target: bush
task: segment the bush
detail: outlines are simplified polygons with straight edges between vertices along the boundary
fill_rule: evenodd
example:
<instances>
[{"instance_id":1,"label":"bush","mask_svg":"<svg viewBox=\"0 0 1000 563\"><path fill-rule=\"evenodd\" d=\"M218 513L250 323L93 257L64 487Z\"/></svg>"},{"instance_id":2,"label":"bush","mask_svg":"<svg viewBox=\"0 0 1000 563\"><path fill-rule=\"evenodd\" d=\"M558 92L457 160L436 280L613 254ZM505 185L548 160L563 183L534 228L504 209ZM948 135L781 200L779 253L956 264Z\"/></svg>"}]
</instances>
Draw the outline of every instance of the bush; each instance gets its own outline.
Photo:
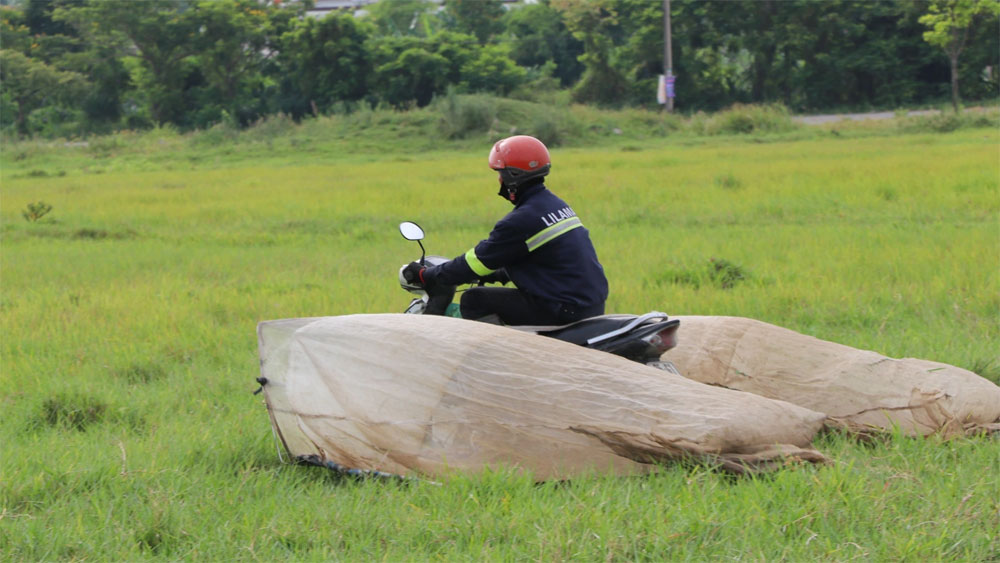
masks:
<instances>
[{"instance_id":1,"label":"bush","mask_svg":"<svg viewBox=\"0 0 1000 563\"><path fill-rule=\"evenodd\" d=\"M549 147L557 146L563 144L573 136L574 124L572 118L566 114L550 114L546 113L539 116L537 120L530 126L528 134L535 136Z\"/></svg>"},{"instance_id":2,"label":"bush","mask_svg":"<svg viewBox=\"0 0 1000 563\"><path fill-rule=\"evenodd\" d=\"M745 282L751 279L751 275L745 268L726 259L713 257L709 259L708 263L694 268L671 269L658 276L656 280L656 284L685 285L697 288L704 286L714 287L720 289L729 290L739 283Z\"/></svg>"},{"instance_id":3,"label":"bush","mask_svg":"<svg viewBox=\"0 0 1000 563\"><path fill-rule=\"evenodd\" d=\"M50 139L55 138L71 138L84 131L85 116L82 110L73 109L60 106L47 106L33 111L28 115L27 124L28 130L31 134Z\"/></svg>"},{"instance_id":4,"label":"bush","mask_svg":"<svg viewBox=\"0 0 1000 563\"><path fill-rule=\"evenodd\" d=\"M53 206L42 201L27 204L26 209L22 211L22 215L27 222L36 222L53 210Z\"/></svg>"},{"instance_id":5,"label":"bush","mask_svg":"<svg viewBox=\"0 0 1000 563\"><path fill-rule=\"evenodd\" d=\"M494 98L482 95L456 95L453 89L449 91L446 97L435 100L432 109L440 114L439 129L444 136L451 139L464 138L476 133L487 133L497 120L497 108Z\"/></svg>"},{"instance_id":6,"label":"bush","mask_svg":"<svg viewBox=\"0 0 1000 563\"><path fill-rule=\"evenodd\" d=\"M726 134L748 134L762 132L780 132L793 130L796 126L791 119L788 109L784 106L779 104L763 105L747 105L737 104L713 116L704 123L704 133L709 135Z\"/></svg>"},{"instance_id":7,"label":"bush","mask_svg":"<svg viewBox=\"0 0 1000 563\"><path fill-rule=\"evenodd\" d=\"M207 129L195 132L192 137L192 142L196 145L200 146L213 147L235 140L238 132L235 128L226 123L218 123Z\"/></svg>"},{"instance_id":8,"label":"bush","mask_svg":"<svg viewBox=\"0 0 1000 563\"><path fill-rule=\"evenodd\" d=\"M493 141L513 135L533 135L552 147L580 137L583 131L581 123L568 108L492 96L484 94L470 95L458 95L450 91L446 97L437 99L431 107L433 114L437 116L437 127L440 134L450 139L467 138L483 133Z\"/></svg>"},{"instance_id":9,"label":"bush","mask_svg":"<svg viewBox=\"0 0 1000 563\"><path fill-rule=\"evenodd\" d=\"M569 101L571 93L561 88L559 79L554 76L556 66L551 60L540 67L527 69L524 82L510 93L509 98L539 103L546 103L556 105L566 105Z\"/></svg>"},{"instance_id":10,"label":"bush","mask_svg":"<svg viewBox=\"0 0 1000 563\"><path fill-rule=\"evenodd\" d=\"M269 142L276 138L284 137L289 135L293 132L297 125L290 115L279 113L274 115L261 118L251 126L241 133L241 137L250 141L262 141Z\"/></svg>"},{"instance_id":11,"label":"bush","mask_svg":"<svg viewBox=\"0 0 1000 563\"><path fill-rule=\"evenodd\" d=\"M946 110L928 115L910 116L898 120L898 127L901 132L912 133L926 132L931 133L943 133L965 128L1000 127L1000 110L991 109L982 111L967 111L957 114L950 110Z\"/></svg>"},{"instance_id":12,"label":"bush","mask_svg":"<svg viewBox=\"0 0 1000 563\"><path fill-rule=\"evenodd\" d=\"M497 139L511 135L522 134L535 136L549 146L557 146L578 139L582 136L584 128L581 123L568 108L506 99L499 99L498 122L490 133Z\"/></svg>"},{"instance_id":13,"label":"bush","mask_svg":"<svg viewBox=\"0 0 1000 563\"><path fill-rule=\"evenodd\" d=\"M40 407L36 419L40 426L68 429L83 431L93 425L105 421L109 405L93 397L75 394L52 396L45 400Z\"/></svg>"}]
</instances>

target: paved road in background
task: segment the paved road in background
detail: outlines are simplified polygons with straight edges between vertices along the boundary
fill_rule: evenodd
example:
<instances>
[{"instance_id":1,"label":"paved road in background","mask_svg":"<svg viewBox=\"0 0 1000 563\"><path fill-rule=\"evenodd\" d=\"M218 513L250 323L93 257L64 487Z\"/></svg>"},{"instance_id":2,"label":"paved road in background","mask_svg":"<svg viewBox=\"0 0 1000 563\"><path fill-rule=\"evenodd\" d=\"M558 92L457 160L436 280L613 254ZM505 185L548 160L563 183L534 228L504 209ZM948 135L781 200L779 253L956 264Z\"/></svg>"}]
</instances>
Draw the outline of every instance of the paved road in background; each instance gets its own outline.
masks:
<instances>
[{"instance_id":1,"label":"paved road in background","mask_svg":"<svg viewBox=\"0 0 1000 563\"><path fill-rule=\"evenodd\" d=\"M848 120L857 121L876 119L890 119L898 115L894 112L874 112L870 113L832 114L821 115L793 116L792 120L796 122L812 125L828 123ZM939 110L916 110L907 112L907 116L929 115L939 113Z\"/></svg>"}]
</instances>

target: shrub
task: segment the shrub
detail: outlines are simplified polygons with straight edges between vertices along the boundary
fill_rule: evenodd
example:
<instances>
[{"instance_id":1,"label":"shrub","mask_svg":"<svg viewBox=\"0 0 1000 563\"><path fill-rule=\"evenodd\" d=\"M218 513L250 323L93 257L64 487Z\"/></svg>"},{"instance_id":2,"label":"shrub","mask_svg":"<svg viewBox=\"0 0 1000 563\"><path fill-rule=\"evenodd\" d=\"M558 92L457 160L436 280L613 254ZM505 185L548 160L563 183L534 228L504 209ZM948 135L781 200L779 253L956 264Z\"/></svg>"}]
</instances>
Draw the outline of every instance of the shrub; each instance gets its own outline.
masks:
<instances>
[{"instance_id":1,"label":"shrub","mask_svg":"<svg viewBox=\"0 0 1000 563\"><path fill-rule=\"evenodd\" d=\"M727 173L716 176L715 181L715 185L725 189L735 190L742 187L742 181L731 172L727 172Z\"/></svg>"},{"instance_id":2,"label":"shrub","mask_svg":"<svg viewBox=\"0 0 1000 563\"><path fill-rule=\"evenodd\" d=\"M163 379L167 375L167 371L162 365L152 362L139 362L117 369L112 372L115 376L120 378L131 384L144 384Z\"/></svg>"},{"instance_id":3,"label":"shrub","mask_svg":"<svg viewBox=\"0 0 1000 563\"><path fill-rule=\"evenodd\" d=\"M544 113L537 118L530 126L528 133L536 137L548 146L552 147L562 145L572 138L576 137L580 126L568 113L562 112Z\"/></svg>"},{"instance_id":4,"label":"shrub","mask_svg":"<svg viewBox=\"0 0 1000 563\"><path fill-rule=\"evenodd\" d=\"M910 133L943 133L965 128L994 127L1000 127L1000 111L994 109L983 111L968 111L958 114L948 110L926 115L911 116L898 120L898 129L903 132Z\"/></svg>"},{"instance_id":5,"label":"shrub","mask_svg":"<svg viewBox=\"0 0 1000 563\"><path fill-rule=\"evenodd\" d=\"M104 421L108 410L108 405L96 398L79 395L60 395L46 399L42 404L38 416L39 421L45 426L83 431L92 425Z\"/></svg>"},{"instance_id":6,"label":"shrub","mask_svg":"<svg viewBox=\"0 0 1000 563\"><path fill-rule=\"evenodd\" d=\"M535 136L548 146L558 146L581 137L584 130L580 120L567 108L526 102L514 102L504 99L499 114L499 128L496 132L500 138L514 134L523 134Z\"/></svg>"},{"instance_id":7,"label":"shrub","mask_svg":"<svg viewBox=\"0 0 1000 563\"><path fill-rule=\"evenodd\" d=\"M730 289L737 283L744 281L748 278L748 275L742 266L733 263L725 259L717 258L710 258L708 278L718 287L724 289Z\"/></svg>"},{"instance_id":8,"label":"shrub","mask_svg":"<svg viewBox=\"0 0 1000 563\"><path fill-rule=\"evenodd\" d=\"M279 113L274 115L268 116L260 119L250 127L243 131L240 137L250 141L260 141L269 142L277 138L288 136L297 126L293 118L287 114Z\"/></svg>"},{"instance_id":9,"label":"shrub","mask_svg":"<svg viewBox=\"0 0 1000 563\"><path fill-rule=\"evenodd\" d=\"M27 128L33 134L45 138L52 139L61 137L68 138L74 137L84 130L85 116L81 110L59 106L46 106L33 111L28 115Z\"/></svg>"},{"instance_id":10,"label":"shrub","mask_svg":"<svg viewBox=\"0 0 1000 563\"><path fill-rule=\"evenodd\" d=\"M795 127L788 110L785 106L779 104L763 105L745 105L737 104L711 117L705 124L704 132L711 135L720 134L748 134L762 132L779 132L791 130Z\"/></svg>"},{"instance_id":11,"label":"shrub","mask_svg":"<svg viewBox=\"0 0 1000 563\"><path fill-rule=\"evenodd\" d=\"M539 103L546 103L556 105L569 103L570 92L561 89L559 79L553 76L556 69L555 62L548 61L541 67L527 69L523 83L512 91L508 97L515 99Z\"/></svg>"},{"instance_id":12,"label":"shrub","mask_svg":"<svg viewBox=\"0 0 1000 563\"><path fill-rule=\"evenodd\" d=\"M192 137L192 141L194 145L212 147L220 145L226 142L236 140L238 132L236 128L225 122L220 122L207 129L196 132Z\"/></svg>"},{"instance_id":13,"label":"shrub","mask_svg":"<svg viewBox=\"0 0 1000 563\"><path fill-rule=\"evenodd\" d=\"M53 207L49 204L42 201L27 204L26 209L22 211L22 216L29 222L36 222L47 214L52 211Z\"/></svg>"},{"instance_id":14,"label":"shrub","mask_svg":"<svg viewBox=\"0 0 1000 563\"><path fill-rule=\"evenodd\" d=\"M743 267L728 260L720 258L711 258L708 263L700 267L670 270L660 275L657 281L660 283L686 285L696 288L700 288L704 285L712 286L721 289L732 289L736 284L741 283L750 279L750 275Z\"/></svg>"},{"instance_id":15,"label":"shrub","mask_svg":"<svg viewBox=\"0 0 1000 563\"><path fill-rule=\"evenodd\" d=\"M432 108L440 114L439 128L442 134L449 139L464 138L476 133L487 133L497 119L497 109L493 98L481 95L468 95L460 96L450 89L446 96L435 101Z\"/></svg>"}]
</instances>

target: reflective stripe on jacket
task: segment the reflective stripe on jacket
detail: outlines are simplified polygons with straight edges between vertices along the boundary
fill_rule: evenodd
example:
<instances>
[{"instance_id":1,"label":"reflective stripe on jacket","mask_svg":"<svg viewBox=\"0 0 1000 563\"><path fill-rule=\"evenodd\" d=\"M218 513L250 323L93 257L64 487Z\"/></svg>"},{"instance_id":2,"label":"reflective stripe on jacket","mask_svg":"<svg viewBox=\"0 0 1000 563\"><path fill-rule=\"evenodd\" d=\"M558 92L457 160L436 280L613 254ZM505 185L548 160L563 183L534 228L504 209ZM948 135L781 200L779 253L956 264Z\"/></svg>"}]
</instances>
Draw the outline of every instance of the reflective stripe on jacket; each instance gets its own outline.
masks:
<instances>
[{"instance_id":1,"label":"reflective stripe on jacket","mask_svg":"<svg viewBox=\"0 0 1000 563\"><path fill-rule=\"evenodd\" d=\"M430 282L457 285L470 282L503 268L517 288L538 299L557 305L564 304L587 307L604 303L608 294L608 284L587 230L569 205L546 188L542 183L522 189L515 208L497 223L488 237L467 252L446 263L429 268L424 275Z\"/></svg>"}]
</instances>

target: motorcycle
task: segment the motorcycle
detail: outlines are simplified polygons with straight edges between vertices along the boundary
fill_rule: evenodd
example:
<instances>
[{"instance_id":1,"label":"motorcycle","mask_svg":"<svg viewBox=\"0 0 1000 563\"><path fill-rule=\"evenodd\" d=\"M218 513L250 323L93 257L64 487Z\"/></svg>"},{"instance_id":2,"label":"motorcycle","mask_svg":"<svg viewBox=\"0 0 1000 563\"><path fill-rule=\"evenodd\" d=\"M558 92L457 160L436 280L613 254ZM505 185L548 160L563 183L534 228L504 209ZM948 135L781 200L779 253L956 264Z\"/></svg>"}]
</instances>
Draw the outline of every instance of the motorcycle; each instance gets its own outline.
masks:
<instances>
[{"instance_id":1,"label":"motorcycle","mask_svg":"<svg viewBox=\"0 0 1000 563\"><path fill-rule=\"evenodd\" d=\"M669 318L667 314L655 310L642 315L604 315L585 319L563 326L509 326L515 329L561 340L589 348L613 354L669 372L679 374L673 364L660 359L663 353L676 346L680 321ZM456 293L465 290L450 286L435 286L433 291L429 292L422 286L409 283L404 276L405 263L399 270L399 281L402 288L416 296L405 310L406 314L430 314L460 317L459 306L453 302ZM432 266L447 262L447 258L434 255L427 256L422 241L425 235L423 229L415 223L407 221L400 224L399 229L404 239L419 243L421 251L420 265ZM484 285L484 280L479 280L478 285Z\"/></svg>"}]
</instances>

